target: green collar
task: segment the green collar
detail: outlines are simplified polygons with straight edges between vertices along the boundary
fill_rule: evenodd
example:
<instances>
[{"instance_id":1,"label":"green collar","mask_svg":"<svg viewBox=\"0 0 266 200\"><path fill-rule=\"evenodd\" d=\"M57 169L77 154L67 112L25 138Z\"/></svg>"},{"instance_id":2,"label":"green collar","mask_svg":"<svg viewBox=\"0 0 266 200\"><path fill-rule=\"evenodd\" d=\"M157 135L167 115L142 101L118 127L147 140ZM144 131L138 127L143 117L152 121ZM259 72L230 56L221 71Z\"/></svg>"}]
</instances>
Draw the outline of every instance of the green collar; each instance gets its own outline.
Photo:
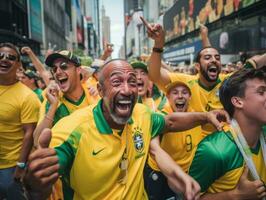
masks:
<instances>
[{"instance_id":1,"label":"green collar","mask_svg":"<svg viewBox=\"0 0 266 200\"><path fill-rule=\"evenodd\" d=\"M103 101L102 98L98 103L93 109L93 111L94 121L99 132L99 133L104 134L113 134L113 131L109 125L104 117L102 109L102 105ZM128 121L128 124L132 124L133 123L133 119L131 117Z\"/></svg>"},{"instance_id":2,"label":"green collar","mask_svg":"<svg viewBox=\"0 0 266 200\"><path fill-rule=\"evenodd\" d=\"M79 106L83 101L85 97L85 93L83 90L83 93L79 100L78 101L74 101L70 99L65 96L64 97L67 101L77 106Z\"/></svg>"},{"instance_id":3,"label":"green collar","mask_svg":"<svg viewBox=\"0 0 266 200\"><path fill-rule=\"evenodd\" d=\"M219 77L216 82L213 86L209 88L203 85L200 81L200 79L198 79L198 83L200 87L201 87L207 91L211 91L214 87L215 88L221 81Z\"/></svg>"}]
</instances>

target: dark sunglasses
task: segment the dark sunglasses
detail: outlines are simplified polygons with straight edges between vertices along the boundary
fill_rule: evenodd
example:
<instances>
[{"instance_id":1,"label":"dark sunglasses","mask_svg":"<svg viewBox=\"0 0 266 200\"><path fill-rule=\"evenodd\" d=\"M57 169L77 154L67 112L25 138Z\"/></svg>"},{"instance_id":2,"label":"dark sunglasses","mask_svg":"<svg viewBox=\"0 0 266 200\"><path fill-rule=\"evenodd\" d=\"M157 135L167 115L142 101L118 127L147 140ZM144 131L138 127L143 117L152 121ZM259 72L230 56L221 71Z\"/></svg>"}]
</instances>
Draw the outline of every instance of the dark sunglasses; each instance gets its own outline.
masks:
<instances>
[{"instance_id":1,"label":"dark sunglasses","mask_svg":"<svg viewBox=\"0 0 266 200\"><path fill-rule=\"evenodd\" d=\"M5 59L12 61L16 61L17 60L17 56L7 53L3 52L0 52L0 60Z\"/></svg>"},{"instance_id":2,"label":"dark sunglasses","mask_svg":"<svg viewBox=\"0 0 266 200\"><path fill-rule=\"evenodd\" d=\"M61 64L60 62L59 68L64 71L66 71L69 67L67 63L66 62L62 62ZM57 69L57 66L53 66L53 68L51 69L53 73L56 73Z\"/></svg>"}]
</instances>

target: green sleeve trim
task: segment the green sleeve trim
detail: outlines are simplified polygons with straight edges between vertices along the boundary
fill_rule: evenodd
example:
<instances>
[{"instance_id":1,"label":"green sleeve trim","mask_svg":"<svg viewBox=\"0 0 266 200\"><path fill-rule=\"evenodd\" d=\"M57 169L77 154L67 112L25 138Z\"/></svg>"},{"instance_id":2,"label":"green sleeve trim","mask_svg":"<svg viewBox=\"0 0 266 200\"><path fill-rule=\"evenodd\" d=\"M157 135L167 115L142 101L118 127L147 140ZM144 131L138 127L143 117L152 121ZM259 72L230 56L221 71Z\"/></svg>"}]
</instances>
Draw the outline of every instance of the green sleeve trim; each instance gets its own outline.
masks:
<instances>
[{"instance_id":1,"label":"green sleeve trim","mask_svg":"<svg viewBox=\"0 0 266 200\"><path fill-rule=\"evenodd\" d=\"M153 138L161 134L165 126L165 120L163 115L155 112L152 112L151 117L152 132L151 133L152 138Z\"/></svg>"},{"instance_id":2,"label":"green sleeve trim","mask_svg":"<svg viewBox=\"0 0 266 200\"><path fill-rule=\"evenodd\" d=\"M158 104L158 108L157 109L161 111L164 107L165 103L166 105L167 99L165 95L163 95L159 105Z\"/></svg>"},{"instance_id":3,"label":"green sleeve trim","mask_svg":"<svg viewBox=\"0 0 266 200\"><path fill-rule=\"evenodd\" d=\"M78 129L73 131L65 142L59 146L55 147L56 152L59 159L59 166L60 164L59 174L62 175L61 181L62 179L63 189L64 199L68 200L73 199L74 193L74 192L70 186L70 173L77 150L79 142L81 137L80 130L79 131Z\"/></svg>"}]
</instances>

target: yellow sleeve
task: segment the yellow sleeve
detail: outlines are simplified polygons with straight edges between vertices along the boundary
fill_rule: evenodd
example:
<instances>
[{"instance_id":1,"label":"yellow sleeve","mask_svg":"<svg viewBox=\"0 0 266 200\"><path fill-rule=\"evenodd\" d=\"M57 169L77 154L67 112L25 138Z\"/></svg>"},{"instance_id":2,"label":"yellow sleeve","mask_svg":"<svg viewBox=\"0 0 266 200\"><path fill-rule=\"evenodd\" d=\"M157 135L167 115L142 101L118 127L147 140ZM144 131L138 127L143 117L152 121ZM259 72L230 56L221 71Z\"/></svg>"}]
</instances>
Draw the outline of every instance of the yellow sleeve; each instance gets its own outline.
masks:
<instances>
[{"instance_id":1,"label":"yellow sleeve","mask_svg":"<svg viewBox=\"0 0 266 200\"><path fill-rule=\"evenodd\" d=\"M179 81L177 82L182 82L186 84L188 84L189 81L193 79L195 79L195 75L191 75L180 73L170 73L168 74L171 81L171 83L175 82Z\"/></svg>"},{"instance_id":2,"label":"yellow sleeve","mask_svg":"<svg viewBox=\"0 0 266 200\"><path fill-rule=\"evenodd\" d=\"M22 104L21 115L21 122L22 124L33 123L38 121L38 118L40 106L40 102L37 96L36 96L33 92L28 95L27 96L24 100Z\"/></svg>"}]
</instances>

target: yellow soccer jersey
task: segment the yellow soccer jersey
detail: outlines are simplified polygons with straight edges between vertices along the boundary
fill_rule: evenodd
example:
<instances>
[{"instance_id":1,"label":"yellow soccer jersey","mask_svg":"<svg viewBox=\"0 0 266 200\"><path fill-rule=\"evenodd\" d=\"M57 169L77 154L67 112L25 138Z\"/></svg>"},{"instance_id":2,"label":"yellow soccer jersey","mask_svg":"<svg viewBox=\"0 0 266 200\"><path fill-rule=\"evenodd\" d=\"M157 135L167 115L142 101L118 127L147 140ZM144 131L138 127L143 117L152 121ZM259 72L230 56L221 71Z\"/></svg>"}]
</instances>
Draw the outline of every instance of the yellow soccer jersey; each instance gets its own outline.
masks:
<instances>
[{"instance_id":1,"label":"yellow soccer jersey","mask_svg":"<svg viewBox=\"0 0 266 200\"><path fill-rule=\"evenodd\" d=\"M201 132L201 128L202 127L198 126L196 128L190 129L186 131L170 133L167 133L162 136L160 145L162 149L164 149L181 168L186 172L188 172L188 169L191 162L193 158L196 148L198 144L201 141L202 137ZM148 160L148 163L151 168L157 171L159 171L159 169L157 165L155 160L150 156ZM169 114L173 112L169 104L167 104L162 111L164 113Z\"/></svg>"},{"instance_id":2,"label":"yellow soccer jersey","mask_svg":"<svg viewBox=\"0 0 266 200\"><path fill-rule=\"evenodd\" d=\"M16 162L18 161L21 149L24 136L24 133L22 129L22 124L32 123L36 123L38 120L38 115L40 106L40 102L38 98L35 93L27 87L21 83L18 82L12 85L6 86L0 85L0 141L0 169L16 166Z\"/></svg>"},{"instance_id":3,"label":"yellow soccer jersey","mask_svg":"<svg viewBox=\"0 0 266 200\"><path fill-rule=\"evenodd\" d=\"M103 200L130 199L138 200L147 199L147 196L144 190L143 171L149 148L150 138L156 136L163 130L165 123L163 115L152 112L148 107L140 104L135 105L132 116L122 131L112 130L107 123L102 112L102 100L95 106L90 106L79 110L58 122L52 130L53 136L50 146L55 148L59 158L60 168L60 172L63 176L64 192L64 200L72 199L76 200L87 199L99 199ZM126 184L119 183L119 178L123 177L121 173L120 164L126 151L128 159L127 179ZM71 188L67 187L68 182Z\"/></svg>"},{"instance_id":4,"label":"yellow soccer jersey","mask_svg":"<svg viewBox=\"0 0 266 200\"><path fill-rule=\"evenodd\" d=\"M234 189L239 181L245 167L245 163L243 158L236 144L235 143L230 129L225 130L223 131L217 132L205 137L198 146L193 160L189 170L189 174L200 184L202 192L215 193L222 192ZM262 153L262 149L259 141L257 145L254 149L251 149L252 157L258 173L262 181L266 182L266 169ZM264 134L266 135L265 131Z\"/></svg>"},{"instance_id":5,"label":"yellow soccer jersey","mask_svg":"<svg viewBox=\"0 0 266 200\"><path fill-rule=\"evenodd\" d=\"M218 109L222 109L223 107L219 99L219 89L223 80L227 77L229 76L227 75L219 75L219 77L214 87L210 89L205 88L200 82L199 79L198 75L190 75L179 73L169 73L169 75L171 82L175 82L178 81L182 82L186 84L190 87L191 93L190 107L196 112L206 112L212 110ZM213 126L209 124L205 124L207 125L202 126L203 133L203 137L212 132L215 130Z\"/></svg>"},{"instance_id":6,"label":"yellow soccer jersey","mask_svg":"<svg viewBox=\"0 0 266 200\"><path fill-rule=\"evenodd\" d=\"M62 93L60 93L59 102L60 102L56 111L54 119L54 124L56 124L59 120L77 110L81 108L83 108L89 105L97 103L97 99L96 101L93 97L92 99L91 96L85 86L83 86L84 92L84 93L79 100L80 101L74 102L71 100L64 97ZM48 111L50 105L46 98L45 98L41 106L39 119L38 123L40 123L43 119L45 115Z\"/></svg>"}]
</instances>

